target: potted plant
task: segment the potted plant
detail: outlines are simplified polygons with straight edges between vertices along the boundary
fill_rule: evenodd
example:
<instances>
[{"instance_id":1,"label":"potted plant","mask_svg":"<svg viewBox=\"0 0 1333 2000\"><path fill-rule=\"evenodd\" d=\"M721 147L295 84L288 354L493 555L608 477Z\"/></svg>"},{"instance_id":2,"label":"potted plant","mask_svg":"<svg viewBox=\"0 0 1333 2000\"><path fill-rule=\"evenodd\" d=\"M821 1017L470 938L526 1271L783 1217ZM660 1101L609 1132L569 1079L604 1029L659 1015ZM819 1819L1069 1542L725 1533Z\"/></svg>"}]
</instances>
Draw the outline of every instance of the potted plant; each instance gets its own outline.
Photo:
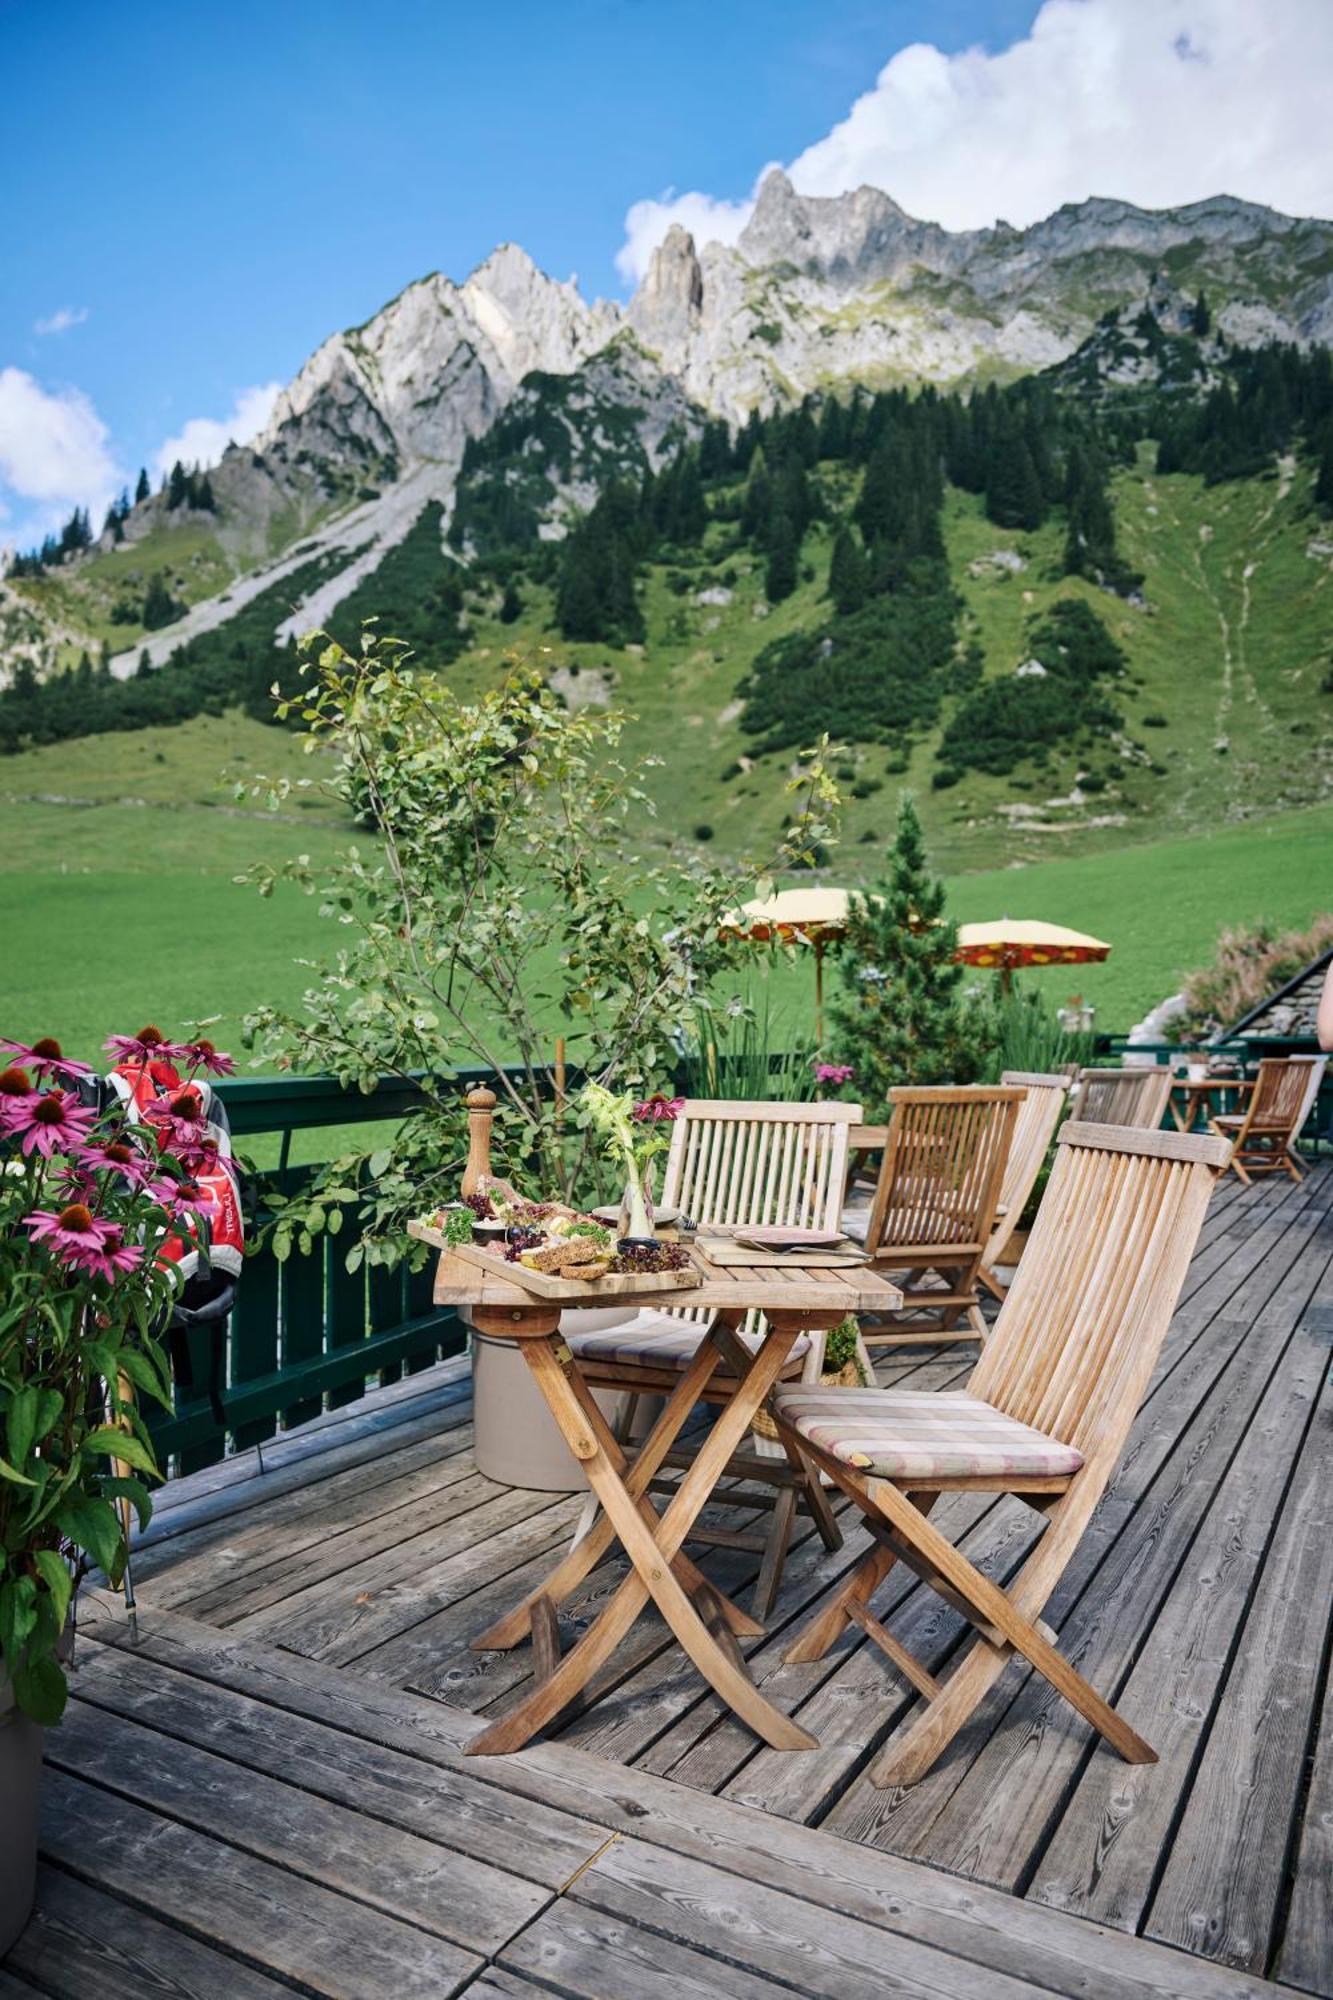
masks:
<instances>
[{"instance_id":1,"label":"potted plant","mask_svg":"<svg viewBox=\"0 0 1333 2000\"><path fill-rule=\"evenodd\" d=\"M167 1361L155 1330L165 1325L177 1288L170 1254L186 1236L206 1233L210 1202L193 1176L216 1163L199 1093L171 1065L185 1057L199 1068L231 1066L206 1043L170 1045L154 1028L112 1040L128 1089L110 1112L97 1110L89 1066L67 1059L54 1039L0 1045L0 1509L0 1958L23 1927L31 1906L35 1874L37 1793L44 1727L58 1723L65 1705L75 1596L84 1574L97 1567L115 1584L124 1572L130 1509L146 1524L157 1463L135 1396L172 1407ZM149 1069L171 1074L183 1088L157 1111L158 1082Z\"/></svg>"}]
</instances>

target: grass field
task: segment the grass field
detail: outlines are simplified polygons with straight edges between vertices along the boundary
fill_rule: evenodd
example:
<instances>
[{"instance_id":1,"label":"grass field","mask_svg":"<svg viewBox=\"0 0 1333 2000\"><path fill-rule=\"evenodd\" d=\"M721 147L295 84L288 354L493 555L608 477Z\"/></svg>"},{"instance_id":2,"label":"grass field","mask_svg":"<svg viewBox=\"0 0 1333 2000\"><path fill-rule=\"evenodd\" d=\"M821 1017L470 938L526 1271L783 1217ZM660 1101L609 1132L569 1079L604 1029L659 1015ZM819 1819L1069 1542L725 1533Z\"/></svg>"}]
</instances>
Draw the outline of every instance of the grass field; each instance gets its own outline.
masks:
<instances>
[{"instance_id":1,"label":"grass field","mask_svg":"<svg viewBox=\"0 0 1333 2000\"><path fill-rule=\"evenodd\" d=\"M291 737L238 716L95 740L26 753L0 767L0 1024L16 1037L55 1031L75 1054L94 1055L105 1033L155 1019L168 1031L187 1019L221 1014L221 1038L234 1042L241 1015L260 998L295 1004L307 980L300 962L331 950L335 935L312 900L281 886L268 901L232 879L248 866L298 853L331 855L344 833L332 808L317 798L274 814L234 802L217 773L305 776L312 768ZM1122 1030L1175 987L1182 972L1207 959L1222 925L1267 917L1283 925L1303 924L1330 903L1333 805L1256 819L1214 833L1023 865L950 875L951 908L960 921L1010 915L1068 923L1107 938L1115 948L1107 965L1038 975L1056 1002L1076 988L1097 1004L1099 1025ZM779 958L771 968L778 1015L809 1029L810 967ZM880 846L852 842L839 849L827 879L851 883L873 879ZM882 824L891 825L896 792L888 785L880 798ZM668 743L665 782L677 771L676 743Z\"/></svg>"}]
</instances>

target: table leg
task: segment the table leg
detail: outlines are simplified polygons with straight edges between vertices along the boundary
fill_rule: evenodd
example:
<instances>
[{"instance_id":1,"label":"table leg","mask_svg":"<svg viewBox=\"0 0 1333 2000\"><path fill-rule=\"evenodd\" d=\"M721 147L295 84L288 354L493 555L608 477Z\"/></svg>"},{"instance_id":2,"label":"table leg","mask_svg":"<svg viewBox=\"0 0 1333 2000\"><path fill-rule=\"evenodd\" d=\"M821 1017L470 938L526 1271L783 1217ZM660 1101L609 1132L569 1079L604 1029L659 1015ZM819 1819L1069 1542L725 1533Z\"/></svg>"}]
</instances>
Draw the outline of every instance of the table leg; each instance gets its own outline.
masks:
<instances>
[{"instance_id":1,"label":"table leg","mask_svg":"<svg viewBox=\"0 0 1333 2000\"><path fill-rule=\"evenodd\" d=\"M657 1517L646 1497L650 1479L656 1474L720 1360L718 1349L704 1339L626 1474L627 1457L605 1423L605 1454L616 1472L624 1474L626 1489ZM571 1549L547 1580L517 1606L470 1640L472 1650L503 1650L515 1646L529 1635L531 1605L543 1595L558 1607L599 1563L616 1538L614 1529L604 1510L582 1540ZM601 1415L580 1376L578 1386L585 1424L593 1422L588 1404L600 1419ZM755 1636L763 1629L733 1606L741 1631Z\"/></svg>"},{"instance_id":2,"label":"table leg","mask_svg":"<svg viewBox=\"0 0 1333 2000\"><path fill-rule=\"evenodd\" d=\"M571 1385L566 1368L577 1378L577 1364L563 1361L550 1337L525 1341L524 1355L564 1435L583 1463L590 1484L633 1566L593 1625L526 1699L467 1746L469 1754L497 1754L519 1749L575 1697L610 1656L651 1595L681 1645L712 1687L755 1732L776 1749L815 1748L815 1739L768 1702L709 1629L673 1569L673 1560L769 1389L780 1374L800 1327L796 1320L787 1328L775 1328L753 1359L663 1515L651 1529L640 1510L639 1499L612 1461L618 1446L590 1395L586 1408ZM719 1353L710 1333L704 1337L716 1363Z\"/></svg>"}]
</instances>

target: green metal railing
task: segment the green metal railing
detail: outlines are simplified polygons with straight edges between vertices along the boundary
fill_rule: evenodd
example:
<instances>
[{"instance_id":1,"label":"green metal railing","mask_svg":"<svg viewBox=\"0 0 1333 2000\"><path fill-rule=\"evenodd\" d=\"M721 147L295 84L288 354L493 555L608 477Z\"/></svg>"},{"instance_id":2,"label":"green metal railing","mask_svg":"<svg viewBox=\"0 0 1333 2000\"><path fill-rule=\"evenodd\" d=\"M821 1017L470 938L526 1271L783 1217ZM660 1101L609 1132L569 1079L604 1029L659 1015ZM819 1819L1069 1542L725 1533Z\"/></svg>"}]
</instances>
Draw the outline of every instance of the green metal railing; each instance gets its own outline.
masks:
<instances>
[{"instance_id":1,"label":"green metal railing","mask_svg":"<svg viewBox=\"0 0 1333 2000\"><path fill-rule=\"evenodd\" d=\"M219 1427L206 1393L213 1364L210 1333L202 1328L189 1335L191 1390L178 1392L176 1413L151 1422L159 1457L186 1472L223 1457L229 1436L237 1447L250 1446L362 1394L368 1378L389 1381L462 1349L466 1331L452 1309L437 1309L432 1302L432 1271L346 1270L346 1251L357 1239L357 1215L351 1211L339 1236L317 1240L314 1251L279 1262L267 1246L247 1258L226 1338L221 1395L225 1423ZM346 1091L327 1077L230 1079L219 1086L239 1153L258 1134L280 1135L278 1164L258 1174L249 1189L261 1219L268 1194L289 1194L308 1184L316 1168L289 1162L295 1132L396 1120L421 1100L416 1086L389 1078L372 1095ZM460 1089L482 1079L459 1075Z\"/></svg>"}]
</instances>

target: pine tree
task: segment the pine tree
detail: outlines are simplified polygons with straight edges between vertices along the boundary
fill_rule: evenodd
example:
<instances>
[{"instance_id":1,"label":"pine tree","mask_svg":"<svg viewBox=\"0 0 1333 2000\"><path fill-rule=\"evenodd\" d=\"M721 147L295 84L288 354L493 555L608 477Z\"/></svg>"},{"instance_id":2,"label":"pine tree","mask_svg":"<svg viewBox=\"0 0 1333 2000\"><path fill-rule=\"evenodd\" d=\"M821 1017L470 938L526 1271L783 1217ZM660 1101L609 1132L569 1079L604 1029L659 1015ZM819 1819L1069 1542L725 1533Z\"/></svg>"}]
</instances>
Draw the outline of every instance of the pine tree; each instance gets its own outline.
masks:
<instances>
[{"instance_id":1,"label":"pine tree","mask_svg":"<svg viewBox=\"0 0 1333 2000\"><path fill-rule=\"evenodd\" d=\"M146 468L141 468L136 485L134 497L136 506L149 498L151 491Z\"/></svg>"},{"instance_id":2,"label":"pine tree","mask_svg":"<svg viewBox=\"0 0 1333 2000\"><path fill-rule=\"evenodd\" d=\"M182 608L172 596L160 573L152 578L147 590L142 610L142 622L147 630L157 630L171 623L181 615Z\"/></svg>"},{"instance_id":3,"label":"pine tree","mask_svg":"<svg viewBox=\"0 0 1333 2000\"><path fill-rule=\"evenodd\" d=\"M1040 527L1045 517L1045 502L1036 468L1026 441L1019 431L1005 428L994 440L989 462L986 491L986 509L989 519L1001 526L1030 530Z\"/></svg>"},{"instance_id":4,"label":"pine tree","mask_svg":"<svg viewBox=\"0 0 1333 2000\"><path fill-rule=\"evenodd\" d=\"M829 571L828 594L840 615L847 615L859 609L866 599L868 585L866 558L853 531L844 523L838 528L833 547Z\"/></svg>"},{"instance_id":5,"label":"pine tree","mask_svg":"<svg viewBox=\"0 0 1333 2000\"><path fill-rule=\"evenodd\" d=\"M1314 497L1317 504L1327 511L1333 511L1333 423L1326 429L1323 439L1314 491Z\"/></svg>"},{"instance_id":6,"label":"pine tree","mask_svg":"<svg viewBox=\"0 0 1333 2000\"><path fill-rule=\"evenodd\" d=\"M512 578L506 582L499 613L500 622L506 625L514 624L523 612L523 601Z\"/></svg>"},{"instance_id":7,"label":"pine tree","mask_svg":"<svg viewBox=\"0 0 1333 2000\"><path fill-rule=\"evenodd\" d=\"M976 1079L988 1055L990 1031L986 1011L965 1001L960 991L965 970L956 961L957 929L946 917L944 885L929 870L920 820L912 796L903 794L886 879L867 897L856 897L838 961L842 992L830 1010L837 1058L852 1064L858 1095L868 1111L883 1113L891 1086L966 1083Z\"/></svg>"},{"instance_id":8,"label":"pine tree","mask_svg":"<svg viewBox=\"0 0 1333 2000\"><path fill-rule=\"evenodd\" d=\"M1206 337L1211 330L1212 320L1211 311L1205 293L1201 290L1191 310L1189 318L1190 328L1194 335L1200 338Z\"/></svg>"},{"instance_id":9,"label":"pine tree","mask_svg":"<svg viewBox=\"0 0 1333 2000\"><path fill-rule=\"evenodd\" d=\"M183 505L189 497L189 481L183 465L178 459L171 468L167 488L167 505L169 509L176 509Z\"/></svg>"},{"instance_id":10,"label":"pine tree","mask_svg":"<svg viewBox=\"0 0 1333 2000\"><path fill-rule=\"evenodd\" d=\"M796 587L800 544L799 534L789 515L780 511L771 520L768 536L769 553L765 578L765 594L770 603L778 603L790 596Z\"/></svg>"}]
</instances>

